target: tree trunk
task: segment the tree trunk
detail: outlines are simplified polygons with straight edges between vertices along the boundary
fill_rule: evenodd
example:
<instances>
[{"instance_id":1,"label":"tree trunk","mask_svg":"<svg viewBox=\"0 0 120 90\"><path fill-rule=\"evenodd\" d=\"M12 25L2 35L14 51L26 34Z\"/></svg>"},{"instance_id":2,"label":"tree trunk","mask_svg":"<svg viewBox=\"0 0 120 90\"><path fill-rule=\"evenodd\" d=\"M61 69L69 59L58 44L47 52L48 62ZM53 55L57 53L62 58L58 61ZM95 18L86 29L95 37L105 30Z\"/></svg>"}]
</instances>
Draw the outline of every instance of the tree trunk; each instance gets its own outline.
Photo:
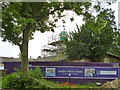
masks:
<instances>
[{"instance_id":1,"label":"tree trunk","mask_svg":"<svg viewBox=\"0 0 120 90\"><path fill-rule=\"evenodd\" d=\"M28 49L29 37L30 29L29 24L25 30L23 30L23 40L21 46L20 44L21 57L22 71L23 72L27 74L28 74L29 70L29 66L28 53Z\"/></svg>"}]
</instances>

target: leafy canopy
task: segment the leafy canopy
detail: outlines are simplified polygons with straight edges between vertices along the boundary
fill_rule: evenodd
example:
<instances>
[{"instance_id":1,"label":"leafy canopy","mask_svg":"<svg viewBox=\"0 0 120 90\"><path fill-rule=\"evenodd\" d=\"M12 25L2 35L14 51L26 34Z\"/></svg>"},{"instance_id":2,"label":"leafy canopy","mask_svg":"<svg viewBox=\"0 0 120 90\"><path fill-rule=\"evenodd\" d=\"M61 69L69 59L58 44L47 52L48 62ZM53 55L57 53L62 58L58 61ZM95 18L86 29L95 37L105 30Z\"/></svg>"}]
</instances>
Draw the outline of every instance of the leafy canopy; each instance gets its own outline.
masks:
<instances>
[{"instance_id":1,"label":"leafy canopy","mask_svg":"<svg viewBox=\"0 0 120 90\"><path fill-rule=\"evenodd\" d=\"M56 23L60 17L62 17L61 13L66 10L73 10L77 15L83 14L82 10L87 10L91 4L92 3L86 2L78 2L80 3L72 2L63 2L65 3L55 2L50 3L48 2L10 2L8 3L2 3L2 35L3 41L5 41L7 40L13 44L18 45L22 44L23 36L23 30L29 29L30 30L29 39L33 39L33 37L32 37L35 31L37 30L41 32L50 31L54 31L54 27L56 27L55 21ZM50 16L51 14L53 17L53 18L55 20L51 21L49 20ZM54 18L55 17L57 17L58 18Z\"/></svg>"},{"instance_id":2,"label":"leafy canopy","mask_svg":"<svg viewBox=\"0 0 120 90\"><path fill-rule=\"evenodd\" d=\"M68 56L69 59L72 60L79 60L83 58L88 58L93 62L98 62L105 57L106 54L109 50L112 45L112 44L114 41L116 33L115 34L116 28L116 27L114 19L115 18L114 15L114 11L113 13L111 9L106 9L102 11L95 17L93 16L87 20L86 20L85 24L80 27L79 28L77 24L77 30L76 30L73 32L71 32L70 39L70 41L67 41L66 44L67 48L66 52Z\"/></svg>"}]
</instances>

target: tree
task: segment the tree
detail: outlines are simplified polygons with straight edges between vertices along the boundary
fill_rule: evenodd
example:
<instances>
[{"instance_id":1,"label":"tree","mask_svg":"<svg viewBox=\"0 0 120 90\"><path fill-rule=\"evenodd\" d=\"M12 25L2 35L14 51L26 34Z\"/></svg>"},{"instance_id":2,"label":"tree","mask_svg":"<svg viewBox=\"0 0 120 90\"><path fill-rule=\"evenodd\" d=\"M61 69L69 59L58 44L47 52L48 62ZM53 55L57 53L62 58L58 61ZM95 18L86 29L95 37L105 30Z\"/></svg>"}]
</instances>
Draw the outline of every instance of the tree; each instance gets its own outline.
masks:
<instances>
[{"instance_id":1,"label":"tree","mask_svg":"<svg viewBox=\"0 0 120 90\"><path fill-rule=\"evenodd\" d=\"M115 40L116 32L115 34L116 30L116 24L114 20L115 16L114 18L114 12L110 9L105 9L101 11L100 11L98 15L95 17L93 16L87 20L86 21L84 25L83 25L79 28L77 24L77 30L76 30L73 32L71 32L70 39L70 41L67 41L66 44L67 48L66 52L68 56L69 59L72 60L77 60L75 59L79 60L86 57L87 58L88 58L93 62L98 62L105 57L106 53L109 51L112 46L112 45Z\"/></svg>"},{"instance_id":2,"label":"tree","mask_svg":"<svg viewBox=\"0 0 120 90\"><path fill-rule=\"evenodd\" d=\"M116 33L115 41L113 42L112 46L109 51L110 52L118 56L119 58L120 56L120 37L119 28Z\"/></svg>"},{"instance_id":3,"label":"tree","mask_svg":"<svg viewBox=\"0 0 120 90\"><path fill-rule=\"evenodd\" d=\"M37 30L41 32L50 31L54 31L54 27L56 26L55 21L57 21L55 18L54 21L50 21L49 18L50 15L55 16L59 17L58 18L62 17L61 13L66 10L71 10L75 12L75 13L79 15L83 15L86 16L83 14L89 12L87 11L91 3L85 2L65 2L62 3L58 2L50 3L52 2L3 2L2 5L2 35L3 41L8 41L14 45L18 45L20 47L21 55L22 71L28 74L29 69L28 52L28 48L29 40L33 39L33 37L32 37L35 31ZM84 10L86 12L81 12Z\"/></svg>"}]
</instances>

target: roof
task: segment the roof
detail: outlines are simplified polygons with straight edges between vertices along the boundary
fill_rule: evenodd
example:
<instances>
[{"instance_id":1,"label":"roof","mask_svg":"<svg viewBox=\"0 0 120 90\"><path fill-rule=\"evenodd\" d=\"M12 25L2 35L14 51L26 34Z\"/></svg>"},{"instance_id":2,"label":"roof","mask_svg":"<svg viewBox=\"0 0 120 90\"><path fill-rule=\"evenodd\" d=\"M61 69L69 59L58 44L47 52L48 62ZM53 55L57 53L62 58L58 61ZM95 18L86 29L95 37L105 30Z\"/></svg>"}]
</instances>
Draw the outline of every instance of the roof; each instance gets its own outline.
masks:
<instances>
[{"instance_id":1,"label":"roof","mask_svg":"<svg viewBox=\"0 0 120 90\"><path fill-rule=\"evenodd\" d=\"M68 35L67 30L66 32L65 30L61 32L60 35Z\"/></svg>"},{"instance_id":2,"label":"roof","mask_svg":"<svg viewBox=\"0 0 120 90\"><path fill-rule=\"evenodd\" d=\"M21 61L21 59L19 58L7 57L0 57L0 61L1 63L4 62L14 62L12 61L18 62L16 61Z\"/></svg>"},{"instance_id":3,"label":"roof","mask_svg":"<svg viewBox=\"0 0 120 90\"><path fill-rule=\"evenodd\" d=\"M51 45L55 46L59 44L65 42L62 40L58 40L60 41L56 41L48 44L49 45Z\"/></svg>"},{"instance_id":4,"label":"roof","mask_svg":"<svg viewBox=\"0 0 120 90\"><path fill-rule=\"evenodd\" d=\"M119 59L120 57L112 53L108 52L106 53L109 55L115 57Z\"/></svg>"},{"instance_id":5,"label":"roof","mask_svg":"<svg viewBox=\"0 0 120 90\"><path fill-rule=\"evenodd\" d=\"M43 49L41 50L49 52L53 52L58 51L56 49L52 50L53 49Z\"/></svg>"}]
</instances>

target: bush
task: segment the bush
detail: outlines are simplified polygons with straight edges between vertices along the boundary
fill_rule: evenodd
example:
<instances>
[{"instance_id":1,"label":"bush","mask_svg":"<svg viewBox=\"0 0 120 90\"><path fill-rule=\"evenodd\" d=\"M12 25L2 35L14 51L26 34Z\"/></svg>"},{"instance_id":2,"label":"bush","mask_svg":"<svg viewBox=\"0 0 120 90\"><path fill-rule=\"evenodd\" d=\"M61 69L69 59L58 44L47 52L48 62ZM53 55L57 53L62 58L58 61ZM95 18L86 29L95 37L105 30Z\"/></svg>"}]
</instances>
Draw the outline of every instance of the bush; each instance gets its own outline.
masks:
<instances>
[{"instance_id":1,"label":"bush","mask_svg":"<svg viewBox=\"0 0 120 90\"><path fill-rule=\"evenodd\" d=\"M30 69L29 74L30 75L27 75L22 72L21 71L20 69L16 69L17 72L13 73L9 75L5 75L2 80L2 88L16 88L20 89L27 88L60 88L59 84L58 83L50 82L52 81L47 81L47 80L42 78L44 74L42 72L41 74L41 70L38 65L35 69L35 70Z\"/></svg>"},{"instance_id":2,"label":"bush","mask_svg":"<svg viewBox=\"0 0 120 90\"><path fill-rule=\"evenodd\" d=\"M3 86L1 87L6 88L32 88L33 87L35 83L33 79L33 78L30 77L30 75L27 75L21 72L17 72L13 73L10 75L6 75L4 78L3 76L2 83Z\"/></svg>"},{"instance_id":3,"label":"bush","mask_svg":"<svg viewBox=\"0 0 120 90\"><path fill-rule=\"evenodd\" d=\"M42 79L43 75L41 72L41 70L38 65L35 69L35 70L30 69L29 75L27 75L22 72L21 71L20 69L16 69L17 72L13 73L9 75L5 75L2 80L2 87L5 88L33 88L37 87L38 89L38 85L40 87L45 87L45 85L42 85L42 86L37 83L39 82L36 82L34 78L38 79Z\"/></svg>"},{"instance_id":4,"label":"bush","mask_svg":"<svg viewBox=\"0 0 120 90\"><path fill-rule=\"evenodd\" d=\"M34 71L32 68L31 68L29 73L31 77L38 79L42 79L42 78L44 74L44 72L43 74L41 70L38 65L35 69Z\"/></svg>"}]
</instances>

